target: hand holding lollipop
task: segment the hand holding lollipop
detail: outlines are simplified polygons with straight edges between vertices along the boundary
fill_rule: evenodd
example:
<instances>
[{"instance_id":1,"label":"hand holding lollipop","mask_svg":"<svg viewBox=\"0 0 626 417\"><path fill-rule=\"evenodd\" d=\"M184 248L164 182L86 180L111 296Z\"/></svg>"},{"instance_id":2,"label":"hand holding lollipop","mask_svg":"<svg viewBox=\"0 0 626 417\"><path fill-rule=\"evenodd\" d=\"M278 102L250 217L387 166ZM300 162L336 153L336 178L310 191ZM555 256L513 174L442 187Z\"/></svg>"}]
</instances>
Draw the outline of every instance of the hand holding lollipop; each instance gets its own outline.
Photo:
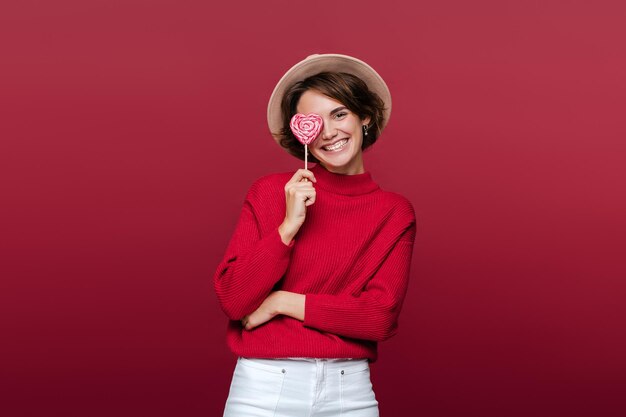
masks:
<instances>
[{"instance_id":1,"label":"hand holding lollipop","mask_svg":"<svg viewBox=\"0 0 626 417\"><path fill-rule=\"evenodd\" d=\"M311 113L306 115L299 113L291 117L290 127L294 135L305 147L305 169L308 169L307 165L308 159L308 144L312 143L318 136L323 126L323 121L322 117L314 113Z\"/></svg>"}]
</instances>

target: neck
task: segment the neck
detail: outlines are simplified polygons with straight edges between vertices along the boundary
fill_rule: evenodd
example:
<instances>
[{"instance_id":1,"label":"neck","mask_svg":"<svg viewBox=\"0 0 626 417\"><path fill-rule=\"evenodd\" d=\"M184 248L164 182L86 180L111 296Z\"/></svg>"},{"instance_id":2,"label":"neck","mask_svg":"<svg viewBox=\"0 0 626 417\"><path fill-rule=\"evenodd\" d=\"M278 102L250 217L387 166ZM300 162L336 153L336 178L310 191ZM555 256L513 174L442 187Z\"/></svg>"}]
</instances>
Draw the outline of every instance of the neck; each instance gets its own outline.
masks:
<instances>
[{"instance_id":1,"label":"neck","mask_svg":"<svg viewBox=\"0 0 626 417\"><path fill-rule=\"evenodd\" d=\"M378 190L379 186L374 181L370 172L364 171L360 173L350 174L346 174L330 171L321 164L317 164L310 170L314 173L317 181L314 186L336 194L354 196L366 194Z\"/></svg>"}]
</instances>

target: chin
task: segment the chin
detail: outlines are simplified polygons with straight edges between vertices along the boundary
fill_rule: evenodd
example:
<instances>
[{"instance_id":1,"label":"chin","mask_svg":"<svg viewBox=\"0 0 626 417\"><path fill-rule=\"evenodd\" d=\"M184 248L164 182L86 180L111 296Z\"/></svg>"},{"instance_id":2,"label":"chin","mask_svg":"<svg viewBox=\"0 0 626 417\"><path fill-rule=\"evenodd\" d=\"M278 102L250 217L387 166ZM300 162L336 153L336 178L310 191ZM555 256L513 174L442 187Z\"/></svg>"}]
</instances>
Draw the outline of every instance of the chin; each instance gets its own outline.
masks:
<instances>
[{"instance_id":1,"label":"chin","mask_svg":"<svg viewBox=\"0 0 626 417\"><path fill-rule=\"evenodd\" d=\"M338 166L342 166L351 161L354 158L343 158L345 157L337 158L326 158L322 155L318 156L314 155L318 162L316 163L322 163L325 165Z\"/></svg>"},{"instance_id":2,"label":"chin","mask_svg":"<svg viewBox=\"0 0 626 417\"><path fill-rule=\"evenodd\" d=\"M323 158L319 159L318 165L320 163L325 167L329 167L334 169L340 171L350 166L354 163L354 158L342 158L334 160L328 160Z\"/></svg>"}]
</instances>

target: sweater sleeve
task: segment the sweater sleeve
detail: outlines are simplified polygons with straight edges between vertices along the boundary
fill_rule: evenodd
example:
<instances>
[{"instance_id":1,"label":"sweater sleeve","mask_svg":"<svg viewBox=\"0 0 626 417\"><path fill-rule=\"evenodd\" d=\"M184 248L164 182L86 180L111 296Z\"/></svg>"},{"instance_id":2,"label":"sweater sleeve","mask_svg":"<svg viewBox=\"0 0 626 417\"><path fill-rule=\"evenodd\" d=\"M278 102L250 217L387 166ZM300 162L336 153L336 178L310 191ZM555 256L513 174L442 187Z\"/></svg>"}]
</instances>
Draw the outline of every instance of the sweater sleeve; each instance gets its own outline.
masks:
<instances>
[{"instance_id":1,"label":"sweater sleeve","mask_svg":"<svg viewBox=\"0 0 626 417\"><path fill-rule=\"evenodd\" d=\"M248 193L245 200L235 229L222 260L219 264L213 278L214 287L217 297L222 309L231 320L241 320L244 316L253 312L264 300L269 294L273 287L283 276L289 264L290 256L295 240L286 245L282 240L277 226L263 236L260 231L258 219L250 197L256 194L254 183Z\"/></svg>"},{"instance_id":2,"label":"sweater sleeve","mask_svg":"<svg viewBox=\"0 0 626 417\"><path fill-rule=\"evenodd\" d=\"M373 277L369 280L364 289L358 296L348 295L314 294L305 294L305 310L304 325L341 336L366 340L381 341L388 339L397 332L397 319L401 309L408 285L411 261L416 231L414 219L393 247Z\"/></svg>"}]
</instances>

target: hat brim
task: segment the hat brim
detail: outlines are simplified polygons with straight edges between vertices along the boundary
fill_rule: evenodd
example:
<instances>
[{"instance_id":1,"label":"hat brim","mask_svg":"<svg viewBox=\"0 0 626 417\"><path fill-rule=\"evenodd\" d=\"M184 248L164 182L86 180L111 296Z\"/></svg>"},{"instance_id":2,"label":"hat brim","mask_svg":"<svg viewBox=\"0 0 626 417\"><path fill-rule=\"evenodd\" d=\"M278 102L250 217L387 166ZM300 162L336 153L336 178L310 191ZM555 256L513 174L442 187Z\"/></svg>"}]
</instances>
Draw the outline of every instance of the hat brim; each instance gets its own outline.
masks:
<instances>
[{"instance_id":1,"label":"hat brim","mask_svg":"<svg viewBox=\"0 0 626 417\"><path fill-rule=\"evenodd\" d=\"M368 64L356 58L340 54L313 54L296 64L285 73L276 85L269 99L267 111L267 118L270 131L275 140L279 143L279 135L283 125L283 120L281 106L281 101L284 94L294 83L321 72L342 72L349 73L358 77L366 83L369 89L378 95L384 103L385 108L381 131L387 125L391 111L391 95L389 89L381 76Z\"/></svg>"}]
</instances>

